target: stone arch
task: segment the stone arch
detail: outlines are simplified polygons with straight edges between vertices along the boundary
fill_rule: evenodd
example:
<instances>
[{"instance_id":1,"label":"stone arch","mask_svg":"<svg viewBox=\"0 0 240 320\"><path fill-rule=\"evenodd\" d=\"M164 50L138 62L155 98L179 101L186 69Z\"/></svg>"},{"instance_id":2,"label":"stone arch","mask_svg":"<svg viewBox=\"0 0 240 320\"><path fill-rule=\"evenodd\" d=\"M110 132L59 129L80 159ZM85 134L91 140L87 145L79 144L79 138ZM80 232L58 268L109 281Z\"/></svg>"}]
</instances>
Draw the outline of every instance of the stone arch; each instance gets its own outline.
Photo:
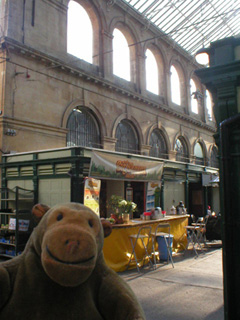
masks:
<instances>
[{"instance_id":1,"label":"stone arch","mask_svg":"<svg viewBox=\"0 0 240 320\"><path fill-rule=\"evenodd\" d=\"M144 56L148 48L153 54L156 60L158 68L158 78L159 94L160 96L164 96L165 98L166 92L166 64L166 60L160 49L154 44L149 42L150 43L145 43L144 48ZM145 69L145 79L146 77L146 67Z\"/></svg>"},{"instance_id":2,"label":"stone arch","mask_svg":"<svg viewBox=\"0 0 240 320\"><path fill-rule=\"evenodd\" d=\"M102 47L102 34L101 30L103 29L103 24L106 25L106 21L104 24L105 18L104 19L105 15L104 16L102 9L100 14L99 4L95 1L91 1L91 4L89 1L85 0L74 0L74 1L82 6L86 11L90 19L94 31L93 34L93 64L96 65L101 66L102 62L102 55L101 51ZM70 2L69 0L68 3Z\"/></svg>"},{"instance_id":3,"label":"stone arch","mask_svg":"<svg viewBox=\"0 0 240 320\"><path fill-rule=\"evenodd\" d=\"M186 134L181 132L180 132L176 134L174 139L173 142L172 149L174 152L175 148L175 144L178 138L179 140L180 138L181 143L183 141L185 143L187 150L186 149L187 153L187 158L188 162L190 161L190 157L191 147L189 140Z\"/></svg>"},{"instance_id":4,"label":"stone arch","mask_svg":"<svg viewBox=\"0 0 240 320\"><path fill-rule=\"evenodd\" d=\"M137 83L138 67L138 59L137 61L138 52L140 52L137 39L137 33L133 31L134 29L132 28L123 21L120 19L115 18L114 23L112 21L110 29L111 34L113 34L114 29L119 29L123 34L127 42L129 47L130 59L130 81L136 83Z\"/></svg>"},{"instance_id":5,"label":"stone arch","mask_svg":"<svg viewBox=\"0 0 240 320\"><path fill-rule=\"evenodd\" d=\"M139 141L139 152L140 150L144 140L143 137L141 128L137 121L134 117L130 116L127 115L127 113L123 113L116 119L113 125L112 132L112 137L115 138L116 134L116 130L119 123L123 120L127 120L132 124L134 129L136 130L136 134L138 135Z\"/></svg>"},{"instance_id":6,"label":"stone arch","mask_svg":"<svg viewBox=\"0 0 240 320\"><path fill-rule=\"evenodd\" d=\"M102 141L103 137L107 135L107 127L104 119L101 113L93 104L86 105L82 99L77 99L73 101L66 107L66 108L63 115L61 124L63 128L66 128L68 119L73 109L78 107L78 106L82 107L86 107L92 114L95 118L99 126L100 136L101 134L101 139Z\"/></svg>"},{"instance_id":7,"label":"stone arch","mask_svg":"<svg viewBox=\"0 0 240 320\"><path fill-rule=\"evenodd\" d=\"M208 165L214 167L219 168L219 160L217 160L217 157L219 157L219 150L216 144L211 144L213 145L210 145L208 152L208 161L209 159L208 163L209 161ZM212 155L213 152L217 152L216 153L216 159L215 158L214 162L216 161L215 166L213 166L212 160L213 162ZM215 151L214 150L215 148Z\"/></svg>"},{"instance_id":8,"label":"stone arch","mask_svg":"<svg viewBox=\"0 0 240 320\"><path fill-rule=\"evenodd\" d=\"M160 127L156 124L154 124L149 127L146 139L146 143L148 146L150 142L150 138L152 133L155 129L159 129L163 136L165 140L167 148L168 154L171 149L171 145L169 137L167 132L164 127Z\"/></svg>"},{"instance_id":9,"label":"stone arch","mask_svg":"<svg viewBox=\"0 0 240 320\"><path fill-rule=\"evenodd\" d=\"M203 139L201 138L197 138L194 142L192 146L192 151L191 149L193 156L194 154L194 158L195 158L194 149L197 143L201 146L203 154L203 165L205 165L207 161L207 150L206 145Z\"/></svg>"},{"instance_id":10,"label":"stone arch","mask_svg":"<svg viewBox=\"0 0 240 320\"><path fill-rule=\"evenodd\" d=\"M182 64L177 57L172 57L172 58L170 61L169 68L168 68L170 73L171 66L174 66L178 74L180 83L180 100L181 98L180 106L186 106L187 104L188 99L187 98L187 76ZM172 89L170 83L170 93Z\"/></svg>"},{"instance_id":11,"label":"stone arch","mask_svg":"<svg viewBox=\"0 0 240 320\"><path fill-rule=\"evenodd\" d=\"M158 154L162 155L159 157L167 159L169 158L170 143L169 142L168 136L166 132L167 131L162 128L158 128L160 127L156 125L153 126L152 125L148 133L148 138L147 143L150 147L151 137L152 133L156 131L156 132L160 134L160 136L163 138L166 148L164 155L161 151L158 150L157 153ZM152 147L149 152L152 157L151 153ZM153 151L156 152L156 151L157 150Z\"/></svg>"},{"instance_id":12,"label":"stone arch","mask_svg":"<svg viewBox=\"0 0 240 320\"><path fill-rule=\"evenodd\" d=\"M206 158L208 154L206 145L203 139L201 138L197 138L194 142L192 146L192 150L191 151L193 155L194 151L194 148L197 142L198 143L201 145L203 151L203 155L205 159Z\"/></svg>"}]
</instances>

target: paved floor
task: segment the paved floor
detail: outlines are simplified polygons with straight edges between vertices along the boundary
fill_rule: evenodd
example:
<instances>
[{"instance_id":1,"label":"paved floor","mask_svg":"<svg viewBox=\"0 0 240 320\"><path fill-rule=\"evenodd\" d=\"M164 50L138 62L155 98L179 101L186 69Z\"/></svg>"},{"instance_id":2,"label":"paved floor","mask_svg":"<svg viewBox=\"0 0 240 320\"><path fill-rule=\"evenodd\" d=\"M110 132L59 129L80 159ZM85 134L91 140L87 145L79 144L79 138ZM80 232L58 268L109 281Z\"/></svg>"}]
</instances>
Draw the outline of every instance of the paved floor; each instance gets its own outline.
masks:
<instances>
[{"instance_id":1,"label":"paved floor","mask_svg":"<svg viewBox=\"0 0 240 320\"><path fill-rule=\"evenodd\" d=\"M192 250L188 250L185 255L181 254L174 256L175 267L173 269L171 264L159 264L156 270L152 270L147 266L142 269L139 275L136 269L127 271L119 274L131 287L136 294L145 312L147 320L158 320L162 319L167 320L224 320L223 301L223 285L222 262L222 251L220 242L214 242L209 244L209 248L203 253L199 254L197 259Z\"/></svg>"}]
</instances>

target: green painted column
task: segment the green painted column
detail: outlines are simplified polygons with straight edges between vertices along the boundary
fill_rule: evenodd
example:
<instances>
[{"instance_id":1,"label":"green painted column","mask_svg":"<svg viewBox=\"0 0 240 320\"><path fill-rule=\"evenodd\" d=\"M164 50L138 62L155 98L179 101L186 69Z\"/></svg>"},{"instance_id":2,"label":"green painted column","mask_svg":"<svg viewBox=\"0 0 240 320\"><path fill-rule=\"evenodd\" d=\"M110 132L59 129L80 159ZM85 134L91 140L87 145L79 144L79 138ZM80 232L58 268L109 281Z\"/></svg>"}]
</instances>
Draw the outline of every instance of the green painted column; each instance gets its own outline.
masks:
<instances>
[{"instance_id":1,"label":"green painted column","mask_svg":"<svg viewBox=\"0 0 240 320\"><path fill-rule=\"evenodd\" d=\"M190 174L186 173L185 188L185 209L186 207L189 213L189 175Z\"/></svg>"},{"instance_id":2,"label":"green painted column","mask_svg":"<svg viewBox=\"0 0 240 320\"><path fill-rule=\"evenodd\" d=\"M162 175L161 188L160 201L160 205L163 211L164 209L165 211L164 207L164 175Z\"/></svg>"}]
</instances>

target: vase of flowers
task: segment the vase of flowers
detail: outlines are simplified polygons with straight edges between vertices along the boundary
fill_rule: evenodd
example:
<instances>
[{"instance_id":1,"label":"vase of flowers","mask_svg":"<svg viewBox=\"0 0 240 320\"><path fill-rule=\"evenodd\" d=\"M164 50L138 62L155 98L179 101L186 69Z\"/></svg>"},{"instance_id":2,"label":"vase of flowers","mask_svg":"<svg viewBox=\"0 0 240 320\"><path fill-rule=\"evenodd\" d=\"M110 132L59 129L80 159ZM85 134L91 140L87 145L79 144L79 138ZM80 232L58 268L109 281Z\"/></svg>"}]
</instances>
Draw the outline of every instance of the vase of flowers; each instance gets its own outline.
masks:
<instances>
[{"instance_id":1,"label":"vase of flowers","mask_svg":"<svg viewBox=\"0 0 240 320\"><path fill-rule=\"evenodd\" d=\"M114 212L114 216L116 217L116 223L128 223L130 219L133 212L134 212L137 210L137 206L134 202L125 200L121 196L113 195L112 195L109 202L109 207L110 207L112 212Z\"/></svg>"},{"instance_id":2,"label":"vase of flowers","mask_svg":"<svg viewBox=\"0 0 240 320\"><path fill-rule=\"evenodd\" d=\"M125 221L125 223L128 223L129 219L133 217L132 216L133 212L135 212L137 208L137 206L134 202L123 199L119 203L119 207L122 213L123 221Z\"/></svg>"}]
</instances>

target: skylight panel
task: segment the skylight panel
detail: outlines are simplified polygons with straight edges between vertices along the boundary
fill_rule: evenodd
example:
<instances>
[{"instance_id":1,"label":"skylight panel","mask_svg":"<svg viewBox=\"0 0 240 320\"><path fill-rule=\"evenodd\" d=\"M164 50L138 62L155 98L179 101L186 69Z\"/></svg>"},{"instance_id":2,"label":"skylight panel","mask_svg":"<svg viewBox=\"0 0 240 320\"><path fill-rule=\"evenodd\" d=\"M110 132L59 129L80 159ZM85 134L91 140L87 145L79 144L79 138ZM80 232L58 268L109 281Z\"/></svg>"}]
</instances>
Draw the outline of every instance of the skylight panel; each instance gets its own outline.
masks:
<instances>
[{"instance_id":1,"label":"skylight panel","mask_svg":"<svg viewBox=\"0 0 240 320\"><path fill-rule=\"evenodd\" d=\"M240 0L197 0L199 1L186 0L122 0L131 6L162 31L168 35L188 52L194 53L203 46L209 46L210 42L230 36L233 36L239 34L240 22Z\"/></svg>"}]
</instances>

